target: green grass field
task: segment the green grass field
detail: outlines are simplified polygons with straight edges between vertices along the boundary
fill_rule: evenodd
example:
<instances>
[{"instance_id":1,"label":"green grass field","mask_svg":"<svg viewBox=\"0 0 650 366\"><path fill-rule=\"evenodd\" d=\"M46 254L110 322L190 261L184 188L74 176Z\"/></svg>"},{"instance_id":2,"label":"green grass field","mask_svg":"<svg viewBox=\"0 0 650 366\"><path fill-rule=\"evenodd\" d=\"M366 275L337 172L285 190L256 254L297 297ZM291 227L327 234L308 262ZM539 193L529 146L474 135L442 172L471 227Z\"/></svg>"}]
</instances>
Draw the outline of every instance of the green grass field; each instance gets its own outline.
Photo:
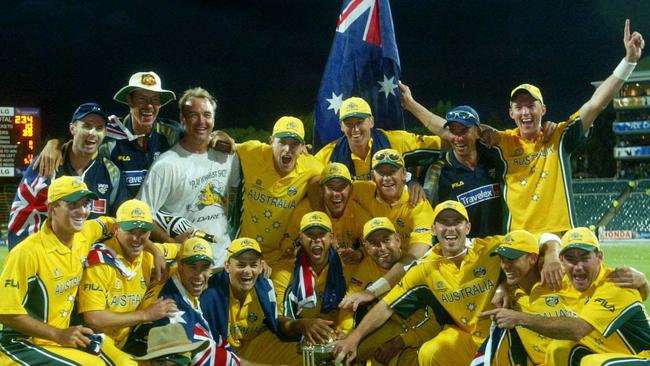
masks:
<instances>
[{"instance_id":1,"label":"green grass field","mask_svg":"<svg viewBox=\"0 0 650 366\"><path fill-rule=\"evenodd\" d=\"M646 274L646 276L650 276L650 242L637 243L625 242L608 242L603 245L603 250L605 254L605 262L607 266L614 267L630 266ZM4 259L7 253L7 246L0 246L0 272L4 263ZM646 309L650 309L650 298L645 301Z\"/></svg>"}]
</instances>

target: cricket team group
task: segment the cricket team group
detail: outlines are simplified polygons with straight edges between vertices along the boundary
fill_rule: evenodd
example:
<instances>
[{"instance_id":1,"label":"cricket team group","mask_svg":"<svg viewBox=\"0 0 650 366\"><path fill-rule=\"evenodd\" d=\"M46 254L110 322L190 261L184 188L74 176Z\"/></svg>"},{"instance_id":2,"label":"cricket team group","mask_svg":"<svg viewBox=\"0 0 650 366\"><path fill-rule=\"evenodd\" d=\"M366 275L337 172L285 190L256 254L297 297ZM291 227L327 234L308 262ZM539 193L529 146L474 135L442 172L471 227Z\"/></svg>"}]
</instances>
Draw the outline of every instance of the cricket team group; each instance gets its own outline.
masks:
<instances>
[{"instance_id":1,"label":"cricket team group","mask_svg":"<svg viewBox=\"0 0 650 366\"><path fill-rule=\"evenodd\" d=\"M588 228L575 227L571 197L571 153L590 136L593 122L619 91L639 61L645 41L626 21L623 38L625 57L578 111L562 122L541 124L547 110L540 88L530 84L517 85L509 94L508 111L517 128L500 131L480 123L479 113L468 105L456 106L442 118L415 101L409 87L399 82L402 106L431 131L431 136L376 128L371 107L362 97L345 98L337 111L343 136L311 154L301 119L285 115L276 121L268 141L237 141L215 128L216 99L202 87L187 89L178 100L180 123L158 117L160 108L177 99L155 72L136 72L113 98L130 108L125 118L109 116L99 103L84 103L76 109L69 123L71 141L50 140L23 176L10 212L10 249L0 273L0 365L325 365L336 364L413 365L650 365L650 323L643 303L650 291L646 275L632 268L609 268L597 237Z\"/></svg>"}]
</instances>

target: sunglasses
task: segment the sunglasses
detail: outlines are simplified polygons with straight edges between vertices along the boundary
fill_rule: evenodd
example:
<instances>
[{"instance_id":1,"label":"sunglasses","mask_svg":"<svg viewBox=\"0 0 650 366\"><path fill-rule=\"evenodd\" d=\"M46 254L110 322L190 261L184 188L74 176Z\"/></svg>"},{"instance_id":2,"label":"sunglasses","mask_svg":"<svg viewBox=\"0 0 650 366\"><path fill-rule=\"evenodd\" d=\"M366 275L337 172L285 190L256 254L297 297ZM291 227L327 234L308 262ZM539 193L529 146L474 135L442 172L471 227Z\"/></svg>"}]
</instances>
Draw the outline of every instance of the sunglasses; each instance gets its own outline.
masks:
<instances>
[{"instance_id":1,"label":"sunglasses","mask_svg":"<svg viewBox=\"0 0 650 366\"><path fill-rule=\"evenodd\" d=\"M465 120L472 119L476 120L478 119L473 113L466 111L451 111L446 114L446 118L447 120L454 119L458 119Z\"/></svg>"},{"instance_id":2,"label":"sunglasses","mask_svg":"<svg viewBox=\"0 0 650 366\"><path fill-rule=\"evenodd\" d=\"M398 162L401 162L401 158L398 154L394 153L380 153L375 155L375 160L380 160L378 161L387 160Z\"/></svg>"}]
</instances>

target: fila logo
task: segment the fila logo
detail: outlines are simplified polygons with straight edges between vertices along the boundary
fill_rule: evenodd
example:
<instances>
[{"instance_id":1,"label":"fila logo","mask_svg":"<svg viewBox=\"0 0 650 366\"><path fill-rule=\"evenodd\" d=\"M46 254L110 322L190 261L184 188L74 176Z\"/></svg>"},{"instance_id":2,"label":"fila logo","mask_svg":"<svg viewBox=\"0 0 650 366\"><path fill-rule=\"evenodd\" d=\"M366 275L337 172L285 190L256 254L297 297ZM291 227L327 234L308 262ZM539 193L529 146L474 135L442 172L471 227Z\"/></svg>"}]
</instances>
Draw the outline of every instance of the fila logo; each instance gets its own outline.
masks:
<instances>
[{"instance_id":1,"label":"fila logo","mask_svg":"<svg viewBox=\"0 0 650 366\"><path fill-rule=\"evenodd\" d=\"M130 156L126 155L119 155L118 157L117 155L117 160L120 161L131 161Z\"/></svg>"}]
</instances>

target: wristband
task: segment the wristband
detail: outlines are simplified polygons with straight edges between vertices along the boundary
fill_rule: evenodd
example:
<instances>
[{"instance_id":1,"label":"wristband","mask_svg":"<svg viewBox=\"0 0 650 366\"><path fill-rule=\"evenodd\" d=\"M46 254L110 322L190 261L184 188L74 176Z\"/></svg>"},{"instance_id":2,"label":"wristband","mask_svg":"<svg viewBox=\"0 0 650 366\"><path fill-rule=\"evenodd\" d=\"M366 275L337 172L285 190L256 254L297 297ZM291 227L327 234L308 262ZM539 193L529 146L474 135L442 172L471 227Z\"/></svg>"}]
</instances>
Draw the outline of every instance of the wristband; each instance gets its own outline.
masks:
<instances>
[{"instance_id":1,"label":"wristband","mask_svg":"<svg viewBox=\"0 0 650 366\"><path fill-rule=\"evenodd\" d=\"M613 75L621 80L626 81L634 70L637 64L636 62L632 63L628 62L624 57L615 69L614 68Z\"/></svg>"},{"instance_id":2,"label":"wristband","mask_svg":"<svg viewBox=\"0 0 650 366\"><path fill-rule=\"evenodd\" d=\"M561 243L561 238L558 236L554 234L548 233L543 233L540 237L539 242L540 240L540 245L541 245L549 241L556 241L559 243Z\"/></svg>"},{"instance_id":3,"label":"wristband","mask_svg":"<svg viewBox=\"0 0 650 366\"><path fill-rule=\"evenodd\" d=\"M366 288L369 291L377 298L381 295L389 291L391 287L387 280L385 278L381 277Z\"/></svg>"}]
</instances>

